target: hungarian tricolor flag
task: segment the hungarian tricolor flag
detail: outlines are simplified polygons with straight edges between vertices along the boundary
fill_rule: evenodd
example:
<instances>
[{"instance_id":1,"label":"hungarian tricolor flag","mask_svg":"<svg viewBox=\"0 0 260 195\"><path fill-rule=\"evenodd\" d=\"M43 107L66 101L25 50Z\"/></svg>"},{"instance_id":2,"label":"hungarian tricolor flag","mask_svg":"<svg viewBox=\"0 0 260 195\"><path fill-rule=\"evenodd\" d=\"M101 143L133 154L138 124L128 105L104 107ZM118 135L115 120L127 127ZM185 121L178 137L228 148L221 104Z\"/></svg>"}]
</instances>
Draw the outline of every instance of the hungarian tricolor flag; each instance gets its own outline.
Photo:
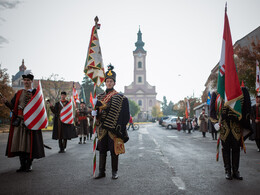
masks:
<instances>
[{"instance_id":1,"label":"hungarian tricolor flag","mask_svg":"<svg viewBox=\"0 0 260 195\"><path fill-rule=\"evenodd\" d=\"M100 28L100 24L97 24L98 20L97 16L95 19L96 24L92 29L90 41L89 45L88 52L86 59L84 71L87 76L98 86L99 86L104 82L105 78L104 68L103 63L100 45L98 35L96 30Z\"/></svg>"},{"instance_id":2,"label":"hungarian tricolor flag","mask_svg":"<svg viewBox=\"0 0 260 195\"><path fill-rule=\"evenodd\" d=\"M240 85L233 56L233 48L231 35L228 18L226 8L225 10L224 31L223 36L222 47L221 56L219 64L219 68L218 81L217 90L221 97L224 101L224 105L229 107L237 114L239 119L241 119L242 115L241 106L241 99L243 96L240 86Z\"/></svg>"},{"instance_id":3,"label":"hungarian tricolor flag","mask_svg":"<svg viewBox=\"0 0 260 195\"><path fill-rule=\"evenodd\" d=\"M48 126L48 122L47 115L45 107L43 94L41 84L41 83L39 80L38 86L35 93L29 102L25 107L23 111L24 119L24 123L28 129L35 130L39 130L47 127Z\"/></svg>"}]
</instances>

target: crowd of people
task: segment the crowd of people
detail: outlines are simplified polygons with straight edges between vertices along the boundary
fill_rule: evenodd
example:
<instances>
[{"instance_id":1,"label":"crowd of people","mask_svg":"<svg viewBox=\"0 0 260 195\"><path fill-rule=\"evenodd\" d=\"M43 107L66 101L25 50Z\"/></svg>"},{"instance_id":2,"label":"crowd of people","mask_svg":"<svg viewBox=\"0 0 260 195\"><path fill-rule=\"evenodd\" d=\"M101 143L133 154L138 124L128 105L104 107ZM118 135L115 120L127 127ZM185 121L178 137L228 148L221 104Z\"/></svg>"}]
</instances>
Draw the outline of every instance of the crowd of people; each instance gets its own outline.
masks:
<instances>
[{"instance_id":1,"label":"crowd of people","mask_svg":"<svg viewBox=\"0 0 260 195\"><path fill-rule=\"evenodd\" d=\"M94 100L95 110L93 110L91 106L86 107L85 102L81 102L79 107L76 111L76 115L73 122L65 122L62 117L63 109L67 107L70 103L67 99L67 94L64 90L60 94L60 100L53 105L49 99L47 102L54 116L53 119L53 124L52 139L58 140L59 149L58 153L66 153L67 141L75 138L79 139L79 144L86 144L86 140L91 140L93 132L93 124L94 116L96 119L96 128L98 141L96 149L99 151L99 172L95 179L99 179L105 177L107 151L110 151L111 155L112 175L112 179L118 179L118 164L119 154L123 154L125 151L124 145L129 139L126 128L128 122L130 117L128 99L123 95L117 92L114 88L116 81L116 74L113 70L113 66L111 64L106 74L105 81L106 89L104 93L98 95ZM34 130L24 123L24 115L23 111L33 97L37 90L32 87L34 76L31 71L25 70L22 76L23 78L24 89L19 90L15 95L10 102L4 97L0 95L0 101L10 108L13 114L11 122L6 152L6 157L12 157L19 156L20 163L20 167L16 172L31 172L33 160L45 157L44 147L50 148L44 144L41 128L40 130Z\"/></svg>"}]
</instances>

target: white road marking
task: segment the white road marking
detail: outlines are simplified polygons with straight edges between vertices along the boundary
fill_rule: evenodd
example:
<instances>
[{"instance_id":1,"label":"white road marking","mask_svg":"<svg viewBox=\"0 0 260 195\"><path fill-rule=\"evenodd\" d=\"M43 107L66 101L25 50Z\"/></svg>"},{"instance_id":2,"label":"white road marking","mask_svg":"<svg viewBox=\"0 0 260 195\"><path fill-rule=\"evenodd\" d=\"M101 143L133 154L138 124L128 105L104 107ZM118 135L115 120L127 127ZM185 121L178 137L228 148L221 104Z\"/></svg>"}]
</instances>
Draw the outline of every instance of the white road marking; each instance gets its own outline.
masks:
<instances>
[{"instance_id":1,"label":"white road marking","mask_svg":"<svg viewBox=\"0 0 260 195\"><path fill-rule=\"evenodd\" d=\"M178 136L168 136L166 137L173 138L178 138Z\"/></svg>"},{"instance_id":2,"label":"white road marking","mask_svg":"<svg viewBox=\"0 0 260 195\"><path fill-rule=\"evenodd\" d=\"M182 180L181 178L177 177L172 177L172 180L174 184L178 187L178 189L183 190L187 189L185 188L185 184Z\"/></svg>"},{"instance_id":3,"label":"white road marking","mask_svg":"<svg viewBox=\"0 0 260 195\"><path fill-rule=\"evenodd\" d=\"M179 177L172 177L172 182L173 180L174 185L178 187L178 189L183 190L187 189L185 188L185 184L181 178ZM170 169L171 167L169 161L169 159L165 156L164 155L160 149L160 152L156 152L159 154L157 155L161 155L161 159ZM152 139L156 146L156 149L159 149L160 147L159 143L152 137ZM166 137L175 138L179 136L177 136L168 136Z\"/></svg>"}]
</instances>

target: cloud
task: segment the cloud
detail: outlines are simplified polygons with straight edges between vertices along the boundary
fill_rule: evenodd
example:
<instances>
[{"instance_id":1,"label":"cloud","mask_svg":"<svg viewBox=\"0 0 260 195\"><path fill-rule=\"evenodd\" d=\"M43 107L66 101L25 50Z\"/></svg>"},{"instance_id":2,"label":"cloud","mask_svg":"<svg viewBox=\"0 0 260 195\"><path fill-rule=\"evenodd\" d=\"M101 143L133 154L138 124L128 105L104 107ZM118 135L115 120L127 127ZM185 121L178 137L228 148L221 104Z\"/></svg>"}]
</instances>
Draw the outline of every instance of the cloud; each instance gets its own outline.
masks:
<instances>
[{"instance_id":1,"label":"cloud","mask_svg":"<svg viewBox=\"0 0 260 195\"><path fill-rule=\"evenodd\" d=\"M17 0L15 1L1 0L0 1L0 9L12 9L16 7L20 2L21 4L21 2Z\"/></svg>"}]
</instances>

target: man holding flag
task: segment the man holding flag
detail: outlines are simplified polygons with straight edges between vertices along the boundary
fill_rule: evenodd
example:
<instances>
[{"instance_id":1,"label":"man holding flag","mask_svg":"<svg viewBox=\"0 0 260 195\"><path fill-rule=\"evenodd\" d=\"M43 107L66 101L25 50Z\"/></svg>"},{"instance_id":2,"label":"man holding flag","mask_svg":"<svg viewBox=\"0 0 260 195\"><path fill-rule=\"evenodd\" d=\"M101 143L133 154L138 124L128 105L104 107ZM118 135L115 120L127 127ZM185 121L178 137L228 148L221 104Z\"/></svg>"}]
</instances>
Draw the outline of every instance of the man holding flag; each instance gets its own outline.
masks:
<instances>
[{"instance_id":1,"label":"man holding flag","mask_svg":"<svg viewBox=\"0 0 260 195\"><path fill-rule=\"evenodd\" d=\"M233 57L233 48L231 36L227 14L225 8L225 14L224 29L222 47L221 58L219 64L219 71L217 88L217 92L212 94L210 106L210 113L211 121L215 123L215 129L220 131L220 135L218 141L218 150L219 148L219 142L221 139L222 147L222 151L223 159L225 170L225 174L226 179L230 180L233 178L240 180L244 179L240 175L239 171L240 151L240 145L245 149L243 137L243 128L250 128L249 118L248 118L250 111L251 106L250 103L250 97L245 87L241 89ZM217 151L217 161L219 154Z\"/></svg>"},{"instance_id":2,"label":"man holding flag","mask_svg":"<svg viewBox=\"0 0 260 195\"><path fill-rule=\"evenodd\" d=\"M30 172L32 169L32 160L45 157L43 141L41 129L47 127L47 117L44 105L44 101L42 93L40 83L37 90L32 88L32 85L34 77L30 70L25 70L23 76L22 74L23 79L24 89L18 91L9 103L4 97L1 98L3 103L12 110L13 114L11 121L9 134L6 152L6 156L11 157L19 156L20 162L20 167L16 172Z\"/></svg>"},{"instance_id":3,"label":"man holding flag","mask_svg":"<svg viewBox=\"0 0 260 195\"><path fill-rule=\"evenodd\" d=\"M119 154L124 153L124 143L128 141L129 138L127 134L126 126L130 118L129 107L128 99L123 95L118 93L114 88L116 81L116 74L113 70L113 66L110 64L106 73L105 83L106 85L106 91L97 97L97 101L95 105L97 110L92 114L97 116L97 121L98 145L97 149L100 153L99 170L99 175L95 178L97 179L105 177L107 151L110 151L111 155L112 175L112 179L117 179L118 177L117 173L118 169L118 160Z\"/></svg>"},{"instance_id":4,"label":"man holding flag","mask_svg":"<svg viewBox=\"0 0 260 195\"><path fill-rule=\"evenodd\" d=\"M77 137L73 123L73 113L72 102L71 98L70 101L66 100L67 94L64 90L61 93L61 99L58 103L57 101L54 107L50 102L50 108L54 115L54 123L53 130L52 139L59 140L59 146L60 150L59 153L65 153L68 139L76 138Z\"/></svg>"}]
</instances>

